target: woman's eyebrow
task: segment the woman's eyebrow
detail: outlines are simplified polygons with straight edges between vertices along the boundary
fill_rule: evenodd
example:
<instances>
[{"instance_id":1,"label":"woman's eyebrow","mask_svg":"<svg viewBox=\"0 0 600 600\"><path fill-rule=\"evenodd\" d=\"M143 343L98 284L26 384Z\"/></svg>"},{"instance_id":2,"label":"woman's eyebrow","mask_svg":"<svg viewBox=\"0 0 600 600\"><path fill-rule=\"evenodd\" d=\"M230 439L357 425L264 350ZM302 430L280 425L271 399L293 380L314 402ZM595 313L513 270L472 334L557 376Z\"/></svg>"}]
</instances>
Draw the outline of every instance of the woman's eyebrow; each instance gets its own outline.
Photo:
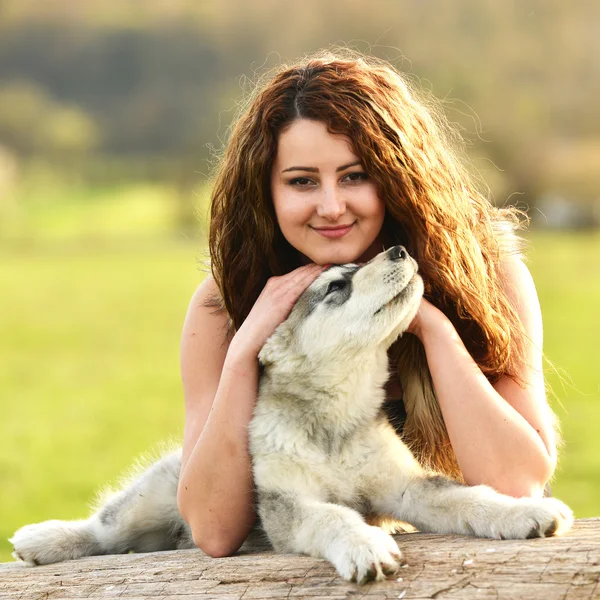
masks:
<instances>
[{"instance_id":1,"label":"woman's eyebrow","mask_svg":"<svg viewBox=\"0 0 600 600\"><path fill-rule=\"evenodd\" d=\"M282 173L290 171L295 171L295 170L308 172L315 173L319 171L319 169L314 167L294 166L283 170ZM336 172L340 172L354 166L360 165L363 163L360 161L355 161L355 162L340 166L336 170Z\"/></svg>"}]
</instances>

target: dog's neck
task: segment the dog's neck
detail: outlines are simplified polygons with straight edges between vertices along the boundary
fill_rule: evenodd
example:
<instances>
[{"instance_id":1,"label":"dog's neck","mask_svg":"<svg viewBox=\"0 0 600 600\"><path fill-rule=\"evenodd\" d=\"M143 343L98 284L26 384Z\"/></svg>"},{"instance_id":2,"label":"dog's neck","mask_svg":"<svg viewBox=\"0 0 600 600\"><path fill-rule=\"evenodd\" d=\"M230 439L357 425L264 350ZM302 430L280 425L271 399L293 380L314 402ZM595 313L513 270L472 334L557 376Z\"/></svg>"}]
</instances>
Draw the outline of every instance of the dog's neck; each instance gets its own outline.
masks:
<instances>
[{"instance_id":1,"label":"dog's neck","mask_svg":"<svg viewBox=\"0 0 600 600\"><path fill-rule=\"evenodd\" d=\"M259 399L264 398L268 402L272 410L281 410L286 412L288 418L293 418L290 412L298 412L297 416L305 421L309 418L313 427L330 430L334 429L346 437L358 428L363 427L377 418L385 398L384 386L388 378L388 360L386 348L383 346L367 353L363 352L358 356L350 353L334 362L324 360L315 362L297 357L286 364L272 364L263 374Z\"/></svg>"}]
</instances>

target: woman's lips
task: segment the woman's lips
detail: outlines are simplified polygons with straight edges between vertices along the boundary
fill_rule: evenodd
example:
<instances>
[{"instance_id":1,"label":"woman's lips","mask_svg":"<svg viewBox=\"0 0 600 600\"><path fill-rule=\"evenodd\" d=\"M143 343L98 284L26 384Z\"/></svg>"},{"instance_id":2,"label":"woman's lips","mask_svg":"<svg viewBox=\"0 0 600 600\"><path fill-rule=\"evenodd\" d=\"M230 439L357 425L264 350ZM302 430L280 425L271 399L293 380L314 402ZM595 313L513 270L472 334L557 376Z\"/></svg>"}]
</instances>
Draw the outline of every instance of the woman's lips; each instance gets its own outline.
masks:
<instances>
[{"instance_id":1,"label":"woman's lips","mask_svg":"<svg viewBox=\"0 0 600 600\"><path fill-rule=\"evenodd\" d=\"M312 227L313 230L318 234L328 238L338 238L342 237L346 235L350 232L354 225L354 223L348 225L325 228L320 228Z\"/></svg>"}]
</instances>

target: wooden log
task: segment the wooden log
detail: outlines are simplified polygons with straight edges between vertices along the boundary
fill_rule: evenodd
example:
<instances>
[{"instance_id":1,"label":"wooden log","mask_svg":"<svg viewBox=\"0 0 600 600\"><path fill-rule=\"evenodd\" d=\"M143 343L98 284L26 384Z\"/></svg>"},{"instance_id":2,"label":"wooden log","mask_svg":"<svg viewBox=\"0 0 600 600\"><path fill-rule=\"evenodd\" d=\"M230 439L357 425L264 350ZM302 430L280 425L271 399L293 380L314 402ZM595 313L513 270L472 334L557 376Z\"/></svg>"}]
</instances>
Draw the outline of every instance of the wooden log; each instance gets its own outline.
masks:
<instances>
[{"instance_id":1,"label":"wooden log","mask_svg":"<svg viewBox=\"0 0 600 600\"><path fill-rule=\"evenodd\" d=\"M246 600L260 598L321 598L334 599L365 598L369 600L388 599L479 599L559 600L600 599L600 518L577 520L572 531L561 537L517 541L478 539L460 536L413 533L397 535L406 563L389 581L358 586L341 580L328 562L297 555L277 555L255 540L246 544L235 557L216 559L209 558L199 550L191 550L95 557L38 567L28 567L18 563L0 564L0 600L42 600L119 598L125 600L157 599L174 600Z\"/></svg>"}]
</instances>

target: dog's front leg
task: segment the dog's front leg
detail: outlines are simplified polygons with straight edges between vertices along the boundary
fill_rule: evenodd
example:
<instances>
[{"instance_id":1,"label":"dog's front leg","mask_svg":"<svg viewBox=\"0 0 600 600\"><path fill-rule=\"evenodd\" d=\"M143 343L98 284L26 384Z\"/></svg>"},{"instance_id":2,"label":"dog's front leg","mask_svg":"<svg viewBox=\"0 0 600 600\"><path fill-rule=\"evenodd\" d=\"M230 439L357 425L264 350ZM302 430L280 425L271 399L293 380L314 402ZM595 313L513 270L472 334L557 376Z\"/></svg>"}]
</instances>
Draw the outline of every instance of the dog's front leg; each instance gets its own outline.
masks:
<instances>
[{"instance_id":1,"label":"dog's front leg","mask_svg":"<svg viewBox=\"0 0 600 600\"><path fill-rule=\"evenodd\" d=\"M573 519L572 511L559 500L551 498L536 499L530 498L515 498L503 495L484 485L468 486L441 475L423 474L411 478L401 493L395 492L385 503L395 517L415 525L419 530L437 533L456 533L484 537L514 539L549 536L569 529Z\"/></svg>"},{"instance_id":2,"label":"dog's front leg","mask_svg":"<svg viewBox=\"0 0 600 600\"><path fill-rule=\"evenodd\" d=\"M296 552L327 559L334 565L340 576L347 580L363 583L371 579L384 580L386 575L396 572L401 554L394 539L378 527L368 525L359 513L347 507L279 491L258 491L259 511L263 527L277 552Z\"/></svg>"}]
</instances>

